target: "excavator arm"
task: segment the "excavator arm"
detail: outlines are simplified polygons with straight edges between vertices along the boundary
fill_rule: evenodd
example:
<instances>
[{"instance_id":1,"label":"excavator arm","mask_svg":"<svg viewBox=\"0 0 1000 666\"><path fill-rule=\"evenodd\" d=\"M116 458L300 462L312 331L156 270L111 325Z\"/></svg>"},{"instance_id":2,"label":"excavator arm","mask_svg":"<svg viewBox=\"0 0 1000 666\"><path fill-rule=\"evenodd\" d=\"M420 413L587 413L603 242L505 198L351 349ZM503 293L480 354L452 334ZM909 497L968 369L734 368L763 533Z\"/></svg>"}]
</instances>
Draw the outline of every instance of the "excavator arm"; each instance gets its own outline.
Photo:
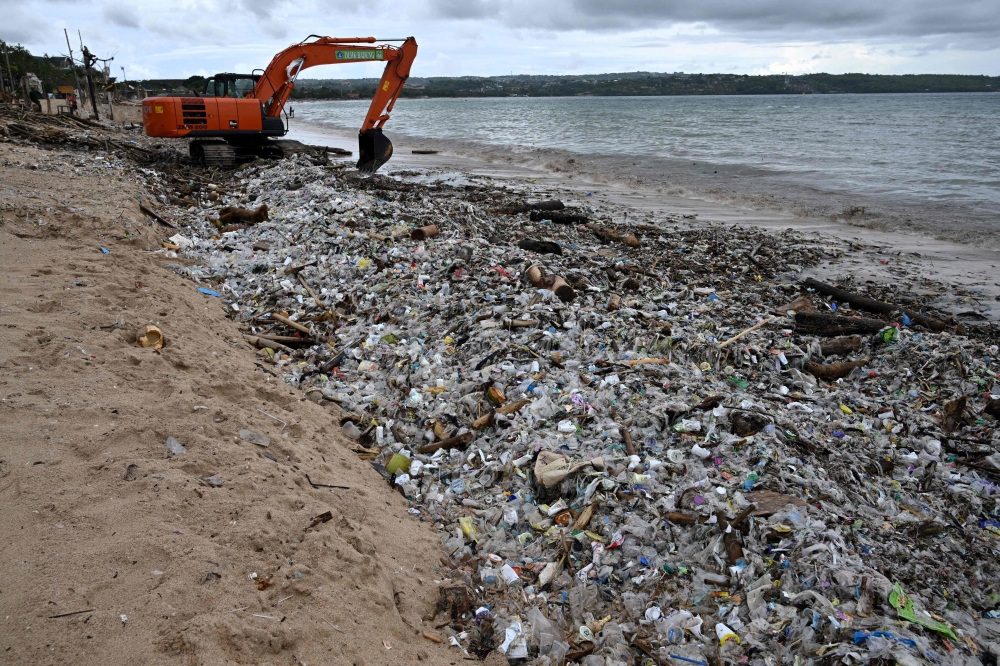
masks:
<instances>
[{"instance_id":1,"label":"excavator arm","mask_svg":"<svg viewBox=\"0 0 1000 666\"><path fill-rule=\"evenodd\" d=\"M374 172L392 156L392 144L382 133L382 127L389 118L395 102L408 76L417 52L417 43L413 37L406 38L399 47L389 45L365 46L376 42L375 37L342 38L319 37L313 41L292 45L275 56L254 88L252 96L261 101L266 116L278 117L293 90L299 73L306 68L322 65L372 61L386 61L386 66L359 134L359 154L358 169L367 172Z\"/></svg>"}]
</instances>

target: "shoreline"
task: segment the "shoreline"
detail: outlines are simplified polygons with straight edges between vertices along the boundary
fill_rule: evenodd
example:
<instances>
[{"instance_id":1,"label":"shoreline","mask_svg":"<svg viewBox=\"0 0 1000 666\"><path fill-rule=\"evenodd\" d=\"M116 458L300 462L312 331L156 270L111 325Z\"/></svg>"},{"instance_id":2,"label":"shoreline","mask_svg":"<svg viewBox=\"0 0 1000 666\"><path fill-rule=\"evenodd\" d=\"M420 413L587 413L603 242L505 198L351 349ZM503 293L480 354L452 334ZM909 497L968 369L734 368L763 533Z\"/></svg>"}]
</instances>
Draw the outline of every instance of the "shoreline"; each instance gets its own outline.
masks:
<instances>
[{"instance_id":1,"label":"shoreline","mask_svg":"<svg viewBox=\"0 0 1000 666\"><path fill-rule=\"evenodd\" d=\"M496 163L450 152L438 142L391 133L395 155L382 171L387 174L425 169L429 178L450 182L479 177L512 183L528 182L538 191L586 204L588 200L619 205L643 215L664 218L669 214L683 218L694 215L696 222L754 226L776 232L788 228L815 233L818 241L829 238L848 243L870 246L865 250L844 254L837 262L803 272L802 278L833 279L839 276L853 275L857 281L896 282L902 279L923 277L952 284L978 294L978 300L988 304L1000 299L1000 283L991 277L1000 263L1000 250L953 242L900 231L884 231L837 222L825 217L795 215L789 212L762 208L743 208L727 203L645 189L634 189L619 183L597 183L539 167ZM295 124L287 137L309 143L357 151L357 140L354 132L295 118ZM887 255L906 261L913 271L908 276L898 273L898 262L885 262ZM439 149L440 153L432 155L413 155L413 149ZM1000 321L991 309L982 308L982 314L992 321Z\"/></svg>"},{"instance_id":2,"label":"shoreline","mask_svg":"<svg viewBox=\"0 0 1000 666\"><path fill-rule=\"evenodd\" d=\"M863 105L861 99L833 101L777 100L761 97L725 101L625 98L621 108L606 100L420 100L400 109L387 129L388 134L493 165L512 165L561 174L565 178L597 186L614 185L649 194L668 194L726 204L739 210L778 211L800 218L824 218L860 228L922 235L957 244L987 245L1000 251L1000 228L996 223L1000 194L991 175L1000 164L981 141L979 149L968 145L969 113L949 131L929 135L928 117L966 108L956 95L943 95L939 102L889 101ZM367 107L362 101L341 105L318 102L298 106L298 122L349 134ZM973 109L993 119L1000 108L980 99ZM917 123L909 140L899 130L911 120ZM843 119L856 116L861 128ZM852 138L836 138L847 131Z\"/></svg>"}]
</instances>

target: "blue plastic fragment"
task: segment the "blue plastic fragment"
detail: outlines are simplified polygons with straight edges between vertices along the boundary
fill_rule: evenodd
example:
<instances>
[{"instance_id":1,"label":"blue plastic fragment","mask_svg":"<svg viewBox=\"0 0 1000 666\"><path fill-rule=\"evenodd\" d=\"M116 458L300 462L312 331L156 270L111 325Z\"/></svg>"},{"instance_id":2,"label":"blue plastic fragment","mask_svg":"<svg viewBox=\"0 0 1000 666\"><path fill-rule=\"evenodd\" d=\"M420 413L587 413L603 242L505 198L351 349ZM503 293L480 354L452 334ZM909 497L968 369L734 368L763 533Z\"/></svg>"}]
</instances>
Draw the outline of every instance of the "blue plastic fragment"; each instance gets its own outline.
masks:
<instances>
[{"instance_id":1,"label":"blue plastic fragment","mask_svg":"<svg viewBox=\"0 0 1000 666\"><path fill-rule=\"evenodd\" d=\"M911 319L905 314L907 313L901 313L902 324L905 326L910 326L911 324Z\"/></svg>"},{"instance_id":2,"label":"blue plastic fragment","mask_svg":"<svg viewBox=\"0 0 1000 666\"><path fill-rule=\"evenodd\" d=\"M221 294L217 292L207 288L199 287L197 292L207 295L221 298Z\"/></svg>"},{"instance_id":3,"label":"blue plastic fragment","mask_svg":"<svg viewBox=\"0 0 1000 666\"><path fill-rule=\"evenodd\" d=\"M702 666L708 666L707 662L673 654L670 654L669 657L673 659L693 664L698 664Z\"/></svg>"},{"instance_id":4,"label":"blue plastic fragment","mask_svg":"<svg viewBox=\"0 0 1000 666\"><path fill-rule=\"evenodd\" d=\"M110 250L104 247L100 247L101 252L104 254L110 254Z\"/></svg>"}]
</instances>

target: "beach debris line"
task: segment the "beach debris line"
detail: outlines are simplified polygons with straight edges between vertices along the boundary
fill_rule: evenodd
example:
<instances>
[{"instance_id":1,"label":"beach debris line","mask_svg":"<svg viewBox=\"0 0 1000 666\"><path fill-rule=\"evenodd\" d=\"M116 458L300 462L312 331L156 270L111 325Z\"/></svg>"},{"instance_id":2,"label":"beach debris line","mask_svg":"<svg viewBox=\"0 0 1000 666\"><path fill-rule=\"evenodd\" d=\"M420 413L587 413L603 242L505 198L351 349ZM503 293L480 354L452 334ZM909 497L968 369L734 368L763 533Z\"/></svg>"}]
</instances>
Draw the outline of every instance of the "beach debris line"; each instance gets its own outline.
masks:
<instances>
[{"instance_id":1,"label":"beach debris line","mask_svg":"<svg viewBox=\"0 0 1000 666\"><path fill-rule=\"evenodd\" d=\"M931 330L903 311L948 320L924 307L871 312L803 284L802 273L818 264L822 242L810 234L630 215L606 203L579 208L603 228L634 236L639 243L603 242L586 223L564 225L532 220L524 201L549 200L527 186L411 184L376 175L368 180L297 158L238 171L243 189L179 214L190 240L174 270L220 289L264 365L332 413L358 455L410 502L410 514L441 529L440 603L428 612L442 641L473 659L496 651L529 664L691 663L704 664L881 659L887 653L906 663L965 663L1000 639L996 557L1000 459L993 446L1000 409L999 353L988 328ZM269 208L271 220L221 235L212 222L218 208L251 193ZM562 252L544 253L526 240L556 244ZM433 225L439 233L415 238L411 232ZM284 189L292 176L303 184L297 191ZM305 477L315 492L331 490Z\"/></svg>"}]
</instances>

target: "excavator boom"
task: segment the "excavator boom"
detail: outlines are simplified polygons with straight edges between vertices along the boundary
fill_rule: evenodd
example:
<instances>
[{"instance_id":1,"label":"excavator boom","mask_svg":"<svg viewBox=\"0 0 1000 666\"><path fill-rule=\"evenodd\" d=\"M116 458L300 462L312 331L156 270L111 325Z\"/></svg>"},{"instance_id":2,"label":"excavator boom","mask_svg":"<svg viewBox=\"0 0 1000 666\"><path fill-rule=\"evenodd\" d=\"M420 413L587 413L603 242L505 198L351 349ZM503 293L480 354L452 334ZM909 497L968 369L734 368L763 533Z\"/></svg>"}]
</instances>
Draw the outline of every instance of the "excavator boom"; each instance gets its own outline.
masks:
<instances>
[{"instance_id":1,"label":"excavator boom","mask_svg":"<svg viewBox=\"0 0 1000 666\"><path fill-rule=\"evenodd\" d=\"M305 69L321 65L376 61L385 61L385 68L359 133L359 170L372 174L392 156L392 144L381 132L409 74L417 52L417 43L413 37L405 38L400 46L385 44L377 45L375 37L337 38L312 36L306 41L290 46L277 54L259 77L252 75L253 87L247 90L211 80L212 90L207 87L205 94L186 97L154 97L143 101L143 120L147 135L161 137L198 137L200 141L191 145L192 155L212 164L225 162L225 151L235 161L235 149L268 154L281 153L267 137L284 135L287 130L281 120L281 114L294 88L297 77ZM246 79L236 75L219 75L238 82Z\"/></svg>"},{"instance_id":2,"label":"excavator boom","mask_svg":"<svg viewBox=\"0 0 1000 666\"><path fill-rule=\"evenodd\" d=\"M278 116L294 88L298 74L304 69L320 65L373 61L385 61L386 65L359 133L359 157L357 168L364 172L373 173L392 156L392 144L383 134L381 128L390 117L390 113L408 76L417 52L416 40L411 37L404 40L401 46L364 46L377 42L375 37L343 38L320 37L314 41L292 45L276 55L254 89L254 96L264 102L266 116Z\"/></svg>"}]
</instances>

